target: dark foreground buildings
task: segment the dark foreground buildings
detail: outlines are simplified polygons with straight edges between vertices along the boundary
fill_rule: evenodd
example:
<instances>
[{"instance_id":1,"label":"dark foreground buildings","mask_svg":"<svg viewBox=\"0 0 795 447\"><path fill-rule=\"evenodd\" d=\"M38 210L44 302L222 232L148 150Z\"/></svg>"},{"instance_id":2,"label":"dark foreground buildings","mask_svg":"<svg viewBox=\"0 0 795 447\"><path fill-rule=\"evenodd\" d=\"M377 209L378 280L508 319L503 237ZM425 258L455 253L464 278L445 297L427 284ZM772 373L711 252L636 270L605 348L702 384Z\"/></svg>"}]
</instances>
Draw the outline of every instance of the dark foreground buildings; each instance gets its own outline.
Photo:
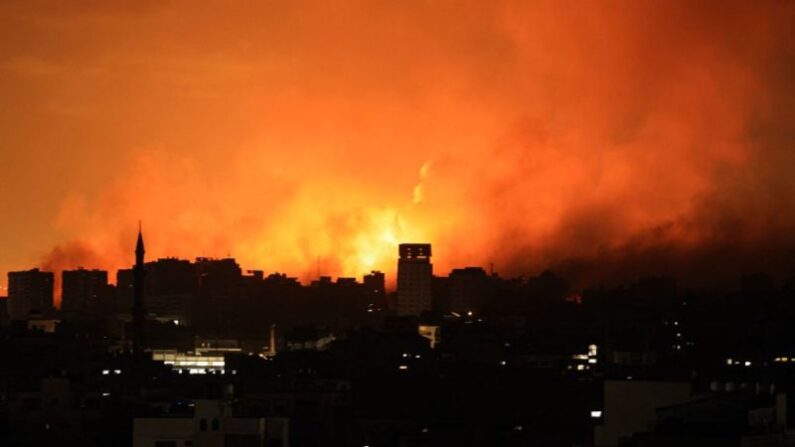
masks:
<instances>
[{"instance_id":1,"label":"dark foreground buildings","mask_svg":"<svg viewBox=\"0 0 795 447\"><path fill-rule=\"evenodd\" d=\"M59 313L52 308L52 274L35 270L10 274L9 297L0 302L0 446L270 446L780 446L793 445L795 414L792 397L795 372L795 283L779 284L762 274L749 275L730 293L683 289L670 277L649 277L622 286L574 290L566 280L548 271L529 278L503 279L476 266L453 270L448 277L433 277L429 244L401 245L397 294L385 292L383 274L375 271L361 278L321 278L307 286L284 274L243 271L233 259L163 259L145 262L141 235L133 269L118 271L116 286L108 285L106 272L82 269L63 273L63 305ZM4 318L2 308L14 309Z\"/></svg>"}]
</instances>

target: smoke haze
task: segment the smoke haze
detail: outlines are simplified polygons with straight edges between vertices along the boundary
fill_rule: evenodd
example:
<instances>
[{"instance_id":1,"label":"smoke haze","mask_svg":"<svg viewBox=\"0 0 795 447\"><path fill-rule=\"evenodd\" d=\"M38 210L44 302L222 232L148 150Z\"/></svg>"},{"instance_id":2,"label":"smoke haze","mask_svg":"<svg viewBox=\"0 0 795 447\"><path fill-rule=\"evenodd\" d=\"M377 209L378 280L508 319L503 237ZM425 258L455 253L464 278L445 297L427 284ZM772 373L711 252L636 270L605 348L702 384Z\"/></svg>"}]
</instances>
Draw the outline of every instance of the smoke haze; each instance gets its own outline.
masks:
<instances>
[{"instance_id":1,"label":"smoke haze","mask_svg":"<svg viewBox=\"0 0 795 447\"><path fill-rule=\"evenodd\" d=\"M791 2L722 2L616 1L591 2L175 2L117 5L104 2L3 2L0 14L0 98L2 246L0 269L96 267L114 269L130 265L138 220L143 220L148 257L235 256L244 268L284 271L306 280L317 274L358 276L374 268L393 276L398 242L433 242L435 271L445 275L453 266L493 264L503 275L531 274L550 266L583 283L654 273L671 273L695 282L718 280L751 269L793 274L795 165L795 4Z\"/></svg>"}]
</instances>

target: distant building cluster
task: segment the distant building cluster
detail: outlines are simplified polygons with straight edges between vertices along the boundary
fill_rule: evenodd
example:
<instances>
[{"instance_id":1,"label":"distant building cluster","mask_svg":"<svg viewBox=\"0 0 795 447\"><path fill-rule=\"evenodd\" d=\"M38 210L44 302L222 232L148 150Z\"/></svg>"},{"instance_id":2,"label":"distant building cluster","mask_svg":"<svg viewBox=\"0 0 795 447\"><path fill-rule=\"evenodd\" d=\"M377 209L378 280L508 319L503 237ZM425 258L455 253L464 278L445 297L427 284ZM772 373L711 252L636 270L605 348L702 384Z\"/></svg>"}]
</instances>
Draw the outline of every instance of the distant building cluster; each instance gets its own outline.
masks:
<instances>
[{"instance_id":1,"label":"distant building cluster","mask_svg":"<svg viewBox=\"0 0 795 447\"><path fill-rule=\"evenodd\" d=\"M244 273L233 258L217 259L200 257L192 261L174 258L165 258L144 263L141 251L141 297L147 319L190 326L197 321L205 322L217 312L225 312L212 304L224 299L231 302L260 294L270 286L302 288L297 279L276 272L266 277L259 269ZM386 280L383 272L373 271L363 276L362 283L353 278L320 276L308 288L347 296L351 290L369 299L369 312L386 312L400 316L419 316L431 312L479 313L493 292L493 279L480 267L455 268L448 277L434 276L431 260L431 244L400 244L398 249L397 292L387 299ZM61 309L57 313L53 305L53 273L36 270L9 273L8 309L11 321L24 321L42 317L72 320L88 320L111 315L132 319L132 310L136 305L136 267L116 271L116 286L109 284L107 271L93 269L64 270L61 274ZM143 241L139 238L139 249L143 250Z\"/></svg>"},{"instance_id":2,"label":"distant building cluster","mask_svg":"<svg viewBox=\"0 0 795 447\"><path fill-rule=\"evenodd\" d=\"M795 281L779 286L763 273L743 276L738 289L729 293L683 289L670 277L647 277L628 284L574 290L568 281L547 270L532 277L504 278L475 266L452 269L448 276L434 275L431 244L403 243L397 249L397 291L387 293L385 275L375 270L358 279L321 276L306 286L284 274L241 269L234 259L145 259L143 236L139 231L133 268L119 270L112 286L105 271L80 268L62 272L62 308L53 308L53 273L36 269L9 273L8 299L0 299L0 353L10 362L0 362L0 445L53 445L161 447L262 447L484 445L575 445L604 447L656 445L787 445L795 436L795 305Z\"/></svg>"}]
</instances>

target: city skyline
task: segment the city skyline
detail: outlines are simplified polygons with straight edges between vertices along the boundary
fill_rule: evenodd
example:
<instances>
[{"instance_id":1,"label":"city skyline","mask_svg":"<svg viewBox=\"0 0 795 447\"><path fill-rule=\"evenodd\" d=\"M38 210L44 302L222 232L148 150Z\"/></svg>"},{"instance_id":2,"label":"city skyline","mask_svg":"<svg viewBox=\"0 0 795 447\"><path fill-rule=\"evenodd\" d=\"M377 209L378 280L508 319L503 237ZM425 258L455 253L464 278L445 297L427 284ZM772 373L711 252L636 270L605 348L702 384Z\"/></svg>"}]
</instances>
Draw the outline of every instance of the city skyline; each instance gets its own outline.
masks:
<instances>
[{"instance_id":1,"label":"city skyline","mask_svg":"<svg viewBox=\"0 0 795 447\"><path fill-rule=\"evenodd\" d=\"M521 447L696 447L795 446L795 0L1 0L0 7L0 431L1 447Z\"/></svg>"},{"instance_id":2,"label":"city skyline","mask_svg":"<svg viewBox=\"0 0 795 447\"><path fill-rule=\"evenodd\" d=\"M152 259L145 261L143 257L144 251L142 226L139 222L138 236L136 240L135 261L131 266L124 266L115 270L115 275L109 275L114 270L105 270L92 266L79 266L73 269L66 269L59 271L47 271L37 266L29 269L18 269L9 273L9 275L25 274L27 272L41 272L55 277L51 281L53 305L61 311L68 313L76 313L77 309L63 309L63 302L65 291L67 286L65 280L67 275L78 283L81 288L89 288L93 290L96 286L85 285L85 281L92 283L99 281L106 285L121 286L118 282L121 274L129 272L133 274L138 268L138 264L145 265L156 265L162 262L187 262L188 264L206 262L224 262L231 261L240 271L241 277L246 274L252 277L261 276L265 271L254 268L242 268L234 257L230 255L219 258L196 256L192 260L169 256ZM337 280L355 280L362 279L361 285L366 285L373 276L379 276L386 287L385 292L398 292L400 266L405 261L407 253L411 257L412 247L419 250L420 259L428 259L432 244L424 243L401 243L396 247L397 255L394 260L398 266L395 277L391 278L380 270L373 270L354 276L337 276ZM303 285L310 285L326 278L333 278L333 276L324 274L318 263L317 275L302 283L297 276L289 276L287 272L273 271L271 275L287 275L288 278L296 280ZM426 271L418 272L420 276L427 276L427 284L423 285L426 303L424 309L430 311L430 279L434 276L430 268ZM78 296L86 290L77 290L72 293ZM415 282L416 272L408 282ZM5 287L0 287L7 295L9 290ZM83 307L78 313L87 311ZM495 275L492 264L492 276ZM469 266L464 270L476 267ZM1 293L0 297L8 298ZM453 269L450 273L454 273L457 269Z\"/></svg>"}]
</instances>

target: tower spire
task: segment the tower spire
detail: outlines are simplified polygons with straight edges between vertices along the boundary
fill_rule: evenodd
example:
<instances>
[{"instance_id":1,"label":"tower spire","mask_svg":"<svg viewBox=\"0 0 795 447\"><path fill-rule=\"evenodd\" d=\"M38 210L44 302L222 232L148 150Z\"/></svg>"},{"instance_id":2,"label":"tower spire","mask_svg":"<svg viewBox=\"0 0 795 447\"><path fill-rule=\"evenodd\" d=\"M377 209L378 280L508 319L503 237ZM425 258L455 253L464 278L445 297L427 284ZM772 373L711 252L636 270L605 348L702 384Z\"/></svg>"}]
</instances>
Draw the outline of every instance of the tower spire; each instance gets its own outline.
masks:
<instances>
[{"instance_id":1,"label":"tower spire","mask_svg":"<svg viewBox=\"0 0 795 447\"><path fill-rule=\"evenodd\" d=\"M139 262L139 257L141 264L143 261L143 256L145 252L144 243L142 233L142 227L140 219L139 221L139 230L137 240L135 254L136 252L136 264L140 263Z\"/></svg>"},{"instance_id":2,"label":"tower spire","mask_svg":"<svg viewBox=\"0 0 795 447\"><path fill-rule=\"evenodd\" d=\"M139 219L139 229L135 252L135 264L133 270L134 290L132 315L133 319L133 353L138 356L142 354L144 346L144 328L146 316L146 311L144 303L144 281L145 273L144 256L145 252L141 224Z\"/></svg>"}]
</instances>

